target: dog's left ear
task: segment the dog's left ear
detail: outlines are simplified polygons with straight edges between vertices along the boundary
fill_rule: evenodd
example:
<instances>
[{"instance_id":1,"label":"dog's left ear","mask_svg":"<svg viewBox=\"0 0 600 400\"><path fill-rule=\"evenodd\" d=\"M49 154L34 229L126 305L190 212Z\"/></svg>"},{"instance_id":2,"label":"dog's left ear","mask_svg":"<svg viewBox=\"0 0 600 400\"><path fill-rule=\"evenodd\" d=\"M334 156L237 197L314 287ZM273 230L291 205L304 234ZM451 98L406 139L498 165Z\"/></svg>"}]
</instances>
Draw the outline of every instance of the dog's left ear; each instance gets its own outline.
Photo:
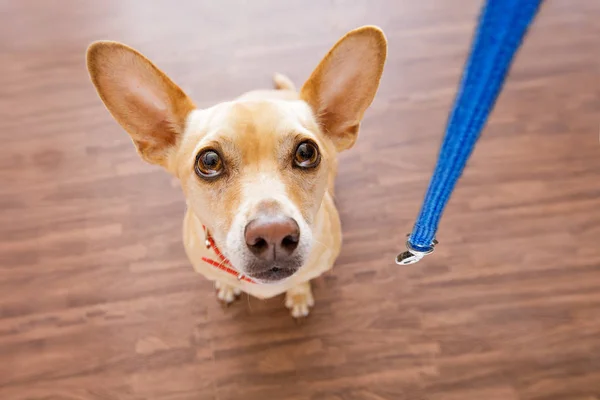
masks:
<instances>
[{"instance_id":1,"label":"dog's left ear","mask_svg":"<svg viewBox=\"0 0 600 400\"><path fill-rule=\"evenodd\" d=\"M385 36L379 28L371 26L365 26L350 32L340 39L319 64L302 88L300 94L301 98L310 105L325 134L332 139L338 151L344 150L352 147L356 140L360 123L364 113L371 103L378 88L387 54L387 45Z\"/></svg>"},{"instance_id":2,"label":"dog's left ear","mask_svg":"<svg viewBox=\"0 0 600 400\"><path fill-rule=\"evenodd\" d=\"M168 156L175 147L184 131L187 116L196 107L183 91L160 70L139 52L121 43L105 41L92 43L87 52L87 64L91 79L95 86L100 97L114 118L130 135L141 157L148 162L168 167Z\"/></svg>"}]
</instances>

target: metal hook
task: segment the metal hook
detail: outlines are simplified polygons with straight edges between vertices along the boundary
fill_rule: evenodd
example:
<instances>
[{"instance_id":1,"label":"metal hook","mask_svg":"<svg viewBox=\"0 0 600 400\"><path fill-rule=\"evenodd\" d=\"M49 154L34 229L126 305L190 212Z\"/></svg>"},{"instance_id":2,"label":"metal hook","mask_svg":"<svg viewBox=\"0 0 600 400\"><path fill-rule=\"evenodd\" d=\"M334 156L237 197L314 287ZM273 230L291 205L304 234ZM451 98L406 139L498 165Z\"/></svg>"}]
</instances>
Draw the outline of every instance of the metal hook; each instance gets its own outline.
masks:
<instances>
[{"instance_id":1,"label":"metal hook","mask_svg":"<svg viewBox=\"0 0 600 400\"><path fill-rule=\"evenodd\" d=\"M399 254L396 258L396 263L399 265L409 265L414 264L418 262L425 256L433 253L435 247L438 243L438 241L434 239L429 250L425 251L420 251L413 248L408 239L407 238L406 244L407 250Z\"/></svg>"}]
</instances>

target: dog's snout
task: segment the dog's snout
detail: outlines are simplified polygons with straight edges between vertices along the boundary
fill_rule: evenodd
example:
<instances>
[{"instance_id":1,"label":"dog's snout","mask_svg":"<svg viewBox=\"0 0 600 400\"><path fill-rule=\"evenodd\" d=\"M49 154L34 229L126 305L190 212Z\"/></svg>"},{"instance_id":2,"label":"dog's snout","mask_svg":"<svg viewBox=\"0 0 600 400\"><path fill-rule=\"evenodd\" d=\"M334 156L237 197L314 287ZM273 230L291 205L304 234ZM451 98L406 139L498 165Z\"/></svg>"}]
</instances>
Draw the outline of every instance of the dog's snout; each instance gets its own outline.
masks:
<instances>
[{"instance_id":1,"label":"dog's snout","mask_svg":"<svg viewBox=\"0 0 600 400\"><path fill-rule=\"evenodd\" d=\"M248 248L256 257L262 260L267 261L283 260L291 256L298 246L300 231L298 224L294 219L282 216L262 216L254 219L247 224L245 228L245 240Z\"/></svg>"}]
</instances>

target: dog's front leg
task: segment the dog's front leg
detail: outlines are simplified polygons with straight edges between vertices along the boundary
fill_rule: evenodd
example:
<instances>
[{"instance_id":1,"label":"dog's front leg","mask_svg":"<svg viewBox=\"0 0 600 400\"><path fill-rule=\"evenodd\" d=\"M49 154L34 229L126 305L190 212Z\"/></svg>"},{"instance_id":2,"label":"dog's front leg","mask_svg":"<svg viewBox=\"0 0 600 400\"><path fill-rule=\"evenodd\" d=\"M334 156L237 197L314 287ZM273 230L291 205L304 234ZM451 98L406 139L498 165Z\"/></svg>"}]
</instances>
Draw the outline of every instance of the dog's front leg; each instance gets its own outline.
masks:
<instances>
[{"instance_id":1,"label":"dog's front leg","mask_svg":"<svg viewBox=\"0 0 600 400\"><path fill-rule=\"evenodd\" d=\"M218 281L215 281L215 287L217 291L217 298L224 303L228 305L235 301L237 297L242 293L240 289Z\"/></svg>"},{"instance_id":2,"label":"dog's front leg","mask_svg":"<svg viewBox=\"0 0 600 400\"><path fill-rule=\"evenodd\" d=\"M308 281L296 286L286 292L285 306L291 311L291 315L295 318L299 318L308 316L310 307L314 306L314 299L312 294L310 282Z\"/></svg>"}]
</instances>

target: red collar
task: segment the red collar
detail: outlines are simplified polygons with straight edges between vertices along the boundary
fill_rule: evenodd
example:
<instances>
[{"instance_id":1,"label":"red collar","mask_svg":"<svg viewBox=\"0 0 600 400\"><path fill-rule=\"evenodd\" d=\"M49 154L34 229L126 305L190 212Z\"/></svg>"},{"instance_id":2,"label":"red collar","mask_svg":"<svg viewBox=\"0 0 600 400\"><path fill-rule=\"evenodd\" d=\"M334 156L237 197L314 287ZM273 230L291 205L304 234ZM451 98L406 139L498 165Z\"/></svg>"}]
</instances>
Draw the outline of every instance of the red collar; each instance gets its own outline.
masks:
<instances>
[{"instance_id":1,"label":"red collar","mask_svg":"<svg viewBox=\"0 0 600 400\"><path fill-rule=\"evenodd\" d=\"M212 248L216 255L220 260L220 262L210 259L206 257L202 257L203 261L229 274L235 276L239 280L251 283L256 283L256 282L234 269L230 262L220 251L213 240L205 226L203 227L205 234L206 239L205 243L208 250Z\"/></svg>"}]
</instances>

